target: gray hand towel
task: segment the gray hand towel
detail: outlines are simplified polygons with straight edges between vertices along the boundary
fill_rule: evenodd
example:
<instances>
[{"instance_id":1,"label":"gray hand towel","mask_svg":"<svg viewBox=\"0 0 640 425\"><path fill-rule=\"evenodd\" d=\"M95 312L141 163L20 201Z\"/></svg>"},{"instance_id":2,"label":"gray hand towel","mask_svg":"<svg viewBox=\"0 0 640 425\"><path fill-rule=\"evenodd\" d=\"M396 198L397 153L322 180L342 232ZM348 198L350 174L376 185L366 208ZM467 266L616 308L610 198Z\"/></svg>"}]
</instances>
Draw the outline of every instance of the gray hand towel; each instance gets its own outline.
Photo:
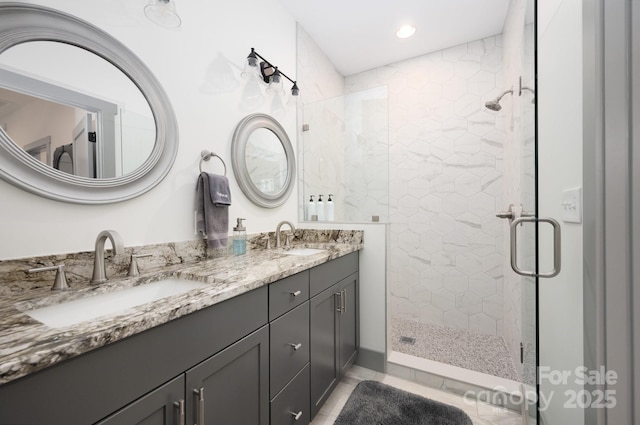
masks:
<instances>
[{"instance_id":1,"label":"gray hand towel","mask_svg":"<svg viewBox=\"0 0 640 425\"><path fill-rule=\"evenodd\" d=\"M228 217L228 206L231 205L231 198L228 180L225 176L210 174L203 172L199 175L196 189L197 195L197 210L196 214L197 222L197 231L207 236L207 245L209 249L221 249L227 247L229 222Z\"/></svg>"}]
</instances>

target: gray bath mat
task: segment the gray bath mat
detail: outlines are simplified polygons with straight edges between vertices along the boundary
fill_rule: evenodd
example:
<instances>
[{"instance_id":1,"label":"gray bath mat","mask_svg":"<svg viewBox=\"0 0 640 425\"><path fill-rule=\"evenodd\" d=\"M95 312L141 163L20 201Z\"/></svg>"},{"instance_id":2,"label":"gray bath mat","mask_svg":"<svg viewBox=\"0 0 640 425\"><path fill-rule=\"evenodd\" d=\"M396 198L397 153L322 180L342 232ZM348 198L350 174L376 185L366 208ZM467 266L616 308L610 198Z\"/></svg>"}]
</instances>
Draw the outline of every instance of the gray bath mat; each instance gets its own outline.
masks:
<instances>
[{"instance_id":1,"label":"gray bath mat","mask_svg":"<svg viewBox=\"0 0 640 425\"><path fill-rule=\"evenodd\" d=\"M472 425L471 419L461 409L415 395L375 381L362 381L355 388L334 424L335 425Z\"/></svg>"}]
</instances>

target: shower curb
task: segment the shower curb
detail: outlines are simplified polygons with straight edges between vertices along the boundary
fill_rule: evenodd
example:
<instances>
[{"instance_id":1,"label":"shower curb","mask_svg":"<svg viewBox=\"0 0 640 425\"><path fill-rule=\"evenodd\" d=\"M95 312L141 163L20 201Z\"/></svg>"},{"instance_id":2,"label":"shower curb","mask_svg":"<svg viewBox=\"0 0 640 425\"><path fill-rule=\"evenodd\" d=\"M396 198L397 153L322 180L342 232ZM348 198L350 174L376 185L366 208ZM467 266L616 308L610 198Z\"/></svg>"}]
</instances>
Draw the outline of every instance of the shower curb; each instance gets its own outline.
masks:
<instances>
[{"instance_id":1,"label":"shower curb","mask_svg":"<svg viewBox=\"0 0 640 425\"><path fill-rule=\"evenodd\" d=\"M502 408L521 413L522 405L522 396L521 383L516 381L506 379L441 363L398 352L392 351L388 357L387 374L395 376L415 382L428 387L466 397ZM528 387L525 391L527 395L527 405L529 410L535 412L535 388Z\"/></svg>"}]
</instances>

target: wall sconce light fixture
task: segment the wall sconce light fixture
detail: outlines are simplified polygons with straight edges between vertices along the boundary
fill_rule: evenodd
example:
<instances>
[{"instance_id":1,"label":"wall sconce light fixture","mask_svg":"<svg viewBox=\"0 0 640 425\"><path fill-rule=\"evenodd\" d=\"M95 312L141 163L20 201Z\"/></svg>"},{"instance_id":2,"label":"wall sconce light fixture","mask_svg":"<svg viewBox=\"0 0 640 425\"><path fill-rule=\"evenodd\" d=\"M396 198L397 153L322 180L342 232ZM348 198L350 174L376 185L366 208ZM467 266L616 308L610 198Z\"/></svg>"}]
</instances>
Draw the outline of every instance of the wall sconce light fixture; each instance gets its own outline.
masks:
<instances>
[{"instance_id":1,"label":"wall sconce light fixture","mask_svg":"<svg viewBox=\"0 0 640 425\"><path fill-rule=\"evenodd\" d=\"M254 48L251 48L251 52L247 57L247 64L251 67L258 67L258 59L262 60L259 64L260 71L263 81L269 85L268 90L280 90L277 88L282 86L282 81L281 76L292 82L291 93L292 96L298 96L300 91L297 85L297 82L293 80L285 74L274 65L262 56L256 52Z\"/></svg>"},{"instance_id":2,"label":"wall sconce light fixture","mask_svg":"<svg viewBox=\"0 0 640 425\"><path fill-rule=\"evenodd\" d=\"M165 28L174 30L180 28L181 24L181 19L177 13L175 3L171 0L150 0L143 10L148 19L156 24Z\"/></svg>"}]
</instances>

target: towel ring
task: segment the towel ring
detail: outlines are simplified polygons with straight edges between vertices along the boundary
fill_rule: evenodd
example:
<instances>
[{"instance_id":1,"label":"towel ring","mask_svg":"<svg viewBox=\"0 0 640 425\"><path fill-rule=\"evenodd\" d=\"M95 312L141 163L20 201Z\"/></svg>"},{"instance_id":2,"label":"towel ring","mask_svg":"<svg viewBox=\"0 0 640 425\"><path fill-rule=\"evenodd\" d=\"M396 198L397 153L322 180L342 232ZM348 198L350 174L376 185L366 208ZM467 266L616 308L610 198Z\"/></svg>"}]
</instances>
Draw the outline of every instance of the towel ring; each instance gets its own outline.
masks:
<instances>
[{"instance_id":1,"label":"towel ring","mask_svg":"<svg viewBox=\"0 0 640 425\"><path fill-rule=\"evenodd\" d=\"M212 157L216 157L222 162L224 169L224 174L226 177L227 171L226 164L222 158L218 155L212 152L205 150L204 149L201 153L201 159L199 165L199 169L201 174L202 172L202 165L203 161L207 161Z\"/></svg>"}]
</instances>

